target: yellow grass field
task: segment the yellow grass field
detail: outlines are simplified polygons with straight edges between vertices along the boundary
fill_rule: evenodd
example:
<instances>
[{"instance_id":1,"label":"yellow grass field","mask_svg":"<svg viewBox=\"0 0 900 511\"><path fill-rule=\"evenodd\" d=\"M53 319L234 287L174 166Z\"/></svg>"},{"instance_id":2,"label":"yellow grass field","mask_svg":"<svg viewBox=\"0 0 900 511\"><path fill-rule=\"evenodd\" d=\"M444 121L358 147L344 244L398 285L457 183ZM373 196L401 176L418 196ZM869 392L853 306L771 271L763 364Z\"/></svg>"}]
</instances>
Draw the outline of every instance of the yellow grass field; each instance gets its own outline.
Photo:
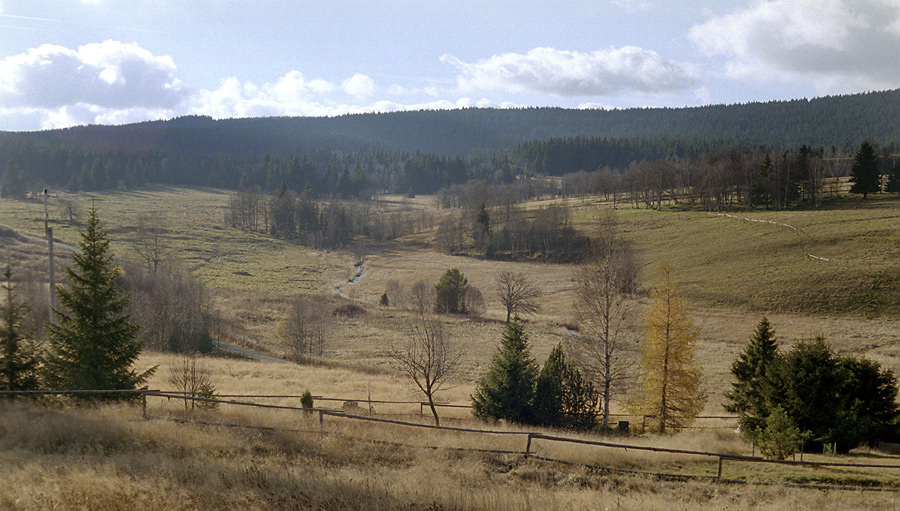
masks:
<instances>
[{"instance_id":1,"label":"yellow grass field","mask_svg":"<svg viewBox=\"0 0 900 511\"><path fill-rule=\"evenodd\" d=\"M613 475L512 457L397 448L278 432L261 432L140 420L140 409L118 406L82 409L1 405L0 453L7 490L0 492L0 509L118 509L140 507L172 509L274 509L896 509L900 503L895 495L669 482L641 476ZM133 238L139 215L158 211L166 221L166 241L173 258L210 288L227 340L282 357L292 353L276 332L294 296L314 293L331 311L351 301L366 310L361 316L332 318L322 366L286 365L213 358L206 360L219 394L299 394L308 388L314 395L356 400L420 401L421 393L398 376L387 349L408 336L417 314L398 306L381 307L378 299L393 280L408 289L420 279L432 286L446 269L457 268L485 295L486 311L479 317L442 317L446 330L465 355L456 382L438 398L464 406L498 345L505 313L495 295L493 282L503 270L527 273L543 292L540 312L526 319L534 358L541 363L555 345L572 339L574 266L534 262L497 262L444 254L431 247L432 231L385 244L371 244L338 252L315 251L291 242L228 228L223 220L228 193L211 189L157 188L142 191L98 194L94 200L117 255L134 260ZM641 283L645 289L653 285L660 262L671 262L700 335L698 359L703 369L702 386L709 396L704 415L723 415L722 394L729 386L731 364L764 314L769 318L784 346L821 335L841 354L863 355L900 374L900 200L882 197L868 200L840 199L823 211L747 211L730 218L700 211L621 209L617 214L624 236L635 245L641 265ZM749 449L732 430L693 431L655 441L664 445L749 454ZM0 200L0 224L37 237L43 233L43 203ZM2 237L0 256L46 268L41 245ZM693 461L635 457L598 452L610 462L677 471L697 468ZM137 368L159 366L150 388L170 389L167 369L180 361L179 356L146 352ZM594 199L570 202L577 207L573 220L579 229L590 233L606 204ZM440 216L430 198L385 197L384 209L413 207ZM291 419L221 408L223 418L287 425ZM55 221L55 235L64 242L75 243L80 222ZM418 405L376 405L375 413L416 415ZM474 426L465 410L441 409L446 417ZM736 475L760 476L760 467L728 466ZM356 284L347 283L361 254L365 273ZM615 395L612 412L624 412L628 391ZM640 313L630 320L635 343L642 333ZM375 429L375 438L390 439L398 432ZM579 449L544 446L578 458ZM91 197L77 196L82 212L91 206ZM790 224L803 232L801 236L788 227L746 219ZM802 482L807 475L799 470L785 474ZM296 405L295 398L267 402Z\"/></svg>"}]
</instances>

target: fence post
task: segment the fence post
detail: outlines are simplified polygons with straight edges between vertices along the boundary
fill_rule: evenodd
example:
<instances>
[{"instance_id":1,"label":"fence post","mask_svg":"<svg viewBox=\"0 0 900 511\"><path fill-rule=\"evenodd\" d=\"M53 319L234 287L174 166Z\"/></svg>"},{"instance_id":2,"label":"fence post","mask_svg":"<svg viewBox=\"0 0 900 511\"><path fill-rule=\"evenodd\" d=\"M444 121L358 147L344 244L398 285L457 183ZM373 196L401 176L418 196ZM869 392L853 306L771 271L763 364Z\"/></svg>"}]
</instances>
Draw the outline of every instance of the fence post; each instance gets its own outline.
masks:
<instances>
[{"instance_id":1,"label":"fence post","mask_svg":"<svg viewBox=\"0 0 900 511\"><path fill-rule=\"evenodd\" d=\"M147 418L147 395L146 390L141 393L142 397L142 419L146 420Z\"/></svg>"},{"instance_id":2,"label":"fence post","mask_svg":"<svg viewBox=\"0 0 900 511\"><path fill-rule=\"evenodd\" d=\"M324 414L320 409L319 414L319 419L320 427L323 427L324 423Z\"/></svg>"},{"instance_id":3,"label":"fence post","mask_svg":"<svg viewBox=\"0 0 900 511\"><path fill-rule=\"evenodd\" d=\"M716 479L716 483L719 484L721 480L723 463L723 457L719 456L718 459L718 466Z\"/></svg>"},{"instance_id":4,"label":"fence post","mask_svg":"<svg viewBox=\"0 0 900 511\"><path fill-rule=\"evenodd\" d=\"M424 403L422 402L419 403L420 407L420 414L418 415L423 416L424 414Z\"/></svg>"},{"instance_id":5,"label":"fence post","mask_svg":"<svg viewBox=\"0 0 900 511\"><path fill-rule=\"evenodd\" d=\"M532 440L532 434L528 432L527 439L525 453L524 455L526 458L529 457Z\"/></svg>"}]
</instances>

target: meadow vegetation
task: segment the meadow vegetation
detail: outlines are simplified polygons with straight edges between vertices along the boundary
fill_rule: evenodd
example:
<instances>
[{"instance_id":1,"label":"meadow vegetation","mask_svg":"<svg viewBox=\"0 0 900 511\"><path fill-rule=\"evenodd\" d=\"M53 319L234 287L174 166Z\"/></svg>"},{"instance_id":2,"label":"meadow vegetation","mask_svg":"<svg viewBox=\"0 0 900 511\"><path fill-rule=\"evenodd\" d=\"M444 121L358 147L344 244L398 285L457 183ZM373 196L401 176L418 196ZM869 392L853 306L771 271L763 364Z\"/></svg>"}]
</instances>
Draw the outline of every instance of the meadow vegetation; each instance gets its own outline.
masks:
<instances>
[{"instance_id":1,"label":"meadow vegetation","mask_svg":"<svg viewBox=\"0 0 900 511\"><path fill-rule=\"evenodd\" d=\"M10 483L0 495L0 506L16 509L76 509L89 502L94 510L133 507L192 509L297 507L335 509L795 509L799 508L896 509L895 494L823 492L782 488L673 482L645 476L609 474L511 456L398 447L312 433L264 432L141 420L139 409L116 405L85 409L4 403L0 431L0 475ZM221 319L213 325L213 337L278 356L293 357L294 349L278 331L299 295L314 295L329 334L313 363L280 365L224 358L204 359L218 394L311 394L365 403L368 399L421 401L421 393L400 375L390 356L390 342L409 337L419 313L399 304L380 305L380 298L395 280L408 289L419 279L433 286L448 269L455 268L485 294L485 310L476 316L440 315L443 331L463 353L453 385L436 396L437 400L466 405L499 343L507 309L492 290L503 272L525 273L541 292L540 307L526 321L533 358L543 362L557 344L570 345L578 323L575 311L577 277L574 265L529 261L507 262L444 254L433 247L436 228L386 243L361 243L342 251L317 251L291 241L225 226L228 193L206 188L150 188L146 190L71 196L81 213L70 220L61 202L50 204L55 236L73 245L93 200L100 213L116 255L139 263L137 229L140 216L155 211L162 217L162 237L170 264L192 274L209 288L211 305ZM622 235L636 249L640 285L626 329L640 339L649 298L645 290L663 261L671 264L698 334L695 359L702 372L700 388L709 398L701 414L723 415L722 394L731 380L730 367L765 312L786 350L800 340L822 335L836 353L867 357L898 374L900 318L900 203L895 196L829 199L819 210L739 211L736 219L665 203L660 210L621 208L616 211ZM47 268L43 245L20 235L43 235L43 202L0 199L0 225L0 248L0 258L39 274ZM536 447L578 462L673 473L715 473L714 462L540 444ZM851 485L900 485L900 473L872 471L863 475L734 463L725 476L765 481L830 482ZM750 455L751 446L731 430L688 430L674 436L622 440ZM572 224L590 236L612 205L601 197L536 200L525 209L563 203L573 208ZM298 429L316 429L317 424L298 424L297 414L268 415L226 407L216 412L222 420ZM149 387L168 389L167 370L182 362L180 355L144 352L135 367L139 371L158 365ZM389 211L411 206L440 219L444 213L431 198L381 197ZM387 442L399 434L395 429L335 424L337 433ZM475 439L402 433L410 443L437 446L479 445ZM467 409L440 409L442 423L475 425ZM416 416L420 406L376 404L378 415ZM635 382L612 400L612 413L624 413ZM160 413L176 413L182 403L158 404ZM348 282L360 260L366 272L355 283ZM885 457L880 452L854 451L856 458ZM299 406L299 398L266 401ZM746 219L787 223L796 229ZM355 313L341 315L350 303Z\"/></svg>"}]
</instances>

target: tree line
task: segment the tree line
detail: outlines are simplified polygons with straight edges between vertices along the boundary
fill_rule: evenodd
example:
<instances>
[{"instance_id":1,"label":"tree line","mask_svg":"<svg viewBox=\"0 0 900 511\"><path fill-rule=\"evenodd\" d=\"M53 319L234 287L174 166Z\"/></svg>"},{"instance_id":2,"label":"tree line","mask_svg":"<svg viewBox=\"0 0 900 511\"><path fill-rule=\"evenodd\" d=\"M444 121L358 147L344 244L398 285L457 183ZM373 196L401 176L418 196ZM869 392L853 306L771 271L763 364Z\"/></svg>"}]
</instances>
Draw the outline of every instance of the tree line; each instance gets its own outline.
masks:
<instances>
[{"instance_id":1,"label":"tree line","mask_svg":"<svg viewBox=\"0 0 900 511\"><path fill-rule=\"evenodd\" d=\"M202 186L230 189L258 187L269 192L276 192L283 182L298 193L307 187L319 195L366 198L376 191L429 193L474 179L496 184L512 182L516 176L557 175L608 168L622 171L634 162L657 161L681 162L734 148L763 148L773 154L804 146L826 148L824 154L852 151L868 138L894 155L900 135L896 125L900 90L883 92L808 100L680 109L637 109L617 111L568 110L555 108L472 109L352 115L330 118L282 118L214 120L200 116L119 126L88 126L32 133L0 133L0 169L10 176L11 190L21 189L20 176L27 190L38 191L46 188L93 191L159 184Z\"/></svg>"}]
</instances>

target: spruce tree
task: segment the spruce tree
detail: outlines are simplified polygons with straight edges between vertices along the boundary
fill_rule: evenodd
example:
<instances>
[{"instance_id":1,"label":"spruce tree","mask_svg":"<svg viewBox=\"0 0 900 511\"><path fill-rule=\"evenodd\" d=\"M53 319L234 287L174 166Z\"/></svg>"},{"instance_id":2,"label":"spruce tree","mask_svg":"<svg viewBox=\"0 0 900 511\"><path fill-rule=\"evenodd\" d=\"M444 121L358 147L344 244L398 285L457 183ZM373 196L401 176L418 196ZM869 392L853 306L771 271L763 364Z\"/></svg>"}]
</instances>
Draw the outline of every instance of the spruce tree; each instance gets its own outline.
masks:
<instances>
[{"instance_id":1,"label":"spruce tree","mask_svg":"<svg viewBox=\"0 0 900 511\"><path fill-rule=\"evenodd\" d=\"M107 390L134 389L151 375L155 368L141 373L131 369L141 350L141 343L135 339L139 326L131 321L125 312L128 300L116 283L116 274L122 270L112 262L106 232L102 229L96 209L91 208L85 232L81 232L80 251L72 255L73 266L66 269L67 285L56 288L62 309L53 311L58 323L50 325L50 349L45 366L47 384L50 388L70 390L83 389ZM117 395L108 395L100 399L114 399Z\"/></svg>"},{"instance_id":2,"label":"spruce tree","mask_svg":"<svg viewBox=\"0 0 900 511\"><path fill-rule=\"evenodd\" d=\"M39 385L37 370L40 358L34 345L29 343L30 338L23 328L24 315L28 312L28 305L19 301L15 295L11 268L8 263L3 275L6 281L2 288L6 291L6 299L0 308L0 390L30 390L37 389Z\"/></svg>"},{"instance_id":3,"label":"spruce tree","mask_svg":"<svg viewBox=\"0 0 900 511\"><path fill-rule=\"evenodd\" d=\"M473 405L473 415L484 420L505 420L518 423L529 423L532 419L532 408L537 368L534 361L530 356L528 337L519 319L515 318L511 322L505 325L501 345L493 358L487 374L482 377L472 397Z\"/></svg>"},{"instance_id":4,"label":"spruce tree","mask_svg":"<svg viewBox=\"0 0 900 511\"><path fill-rule=\"evenodd\" d=\"M850 189L850 193L861 193L864 200L869 193L876 193L880 191L880 174L877 155L873 146L868 142L863 142L856 154L851 171L850 182L853 183Z\"/></svg>"},{"instance_id":5,"label":"spruce tree","mask_svg":"<svg viewBox=\"0 0 900 511\"><path fill-rule=\"evenodd\" d=\"M534 400L534 422L539 425L551 427L562 427L566 424L564 411L565 381L567 367L561 345L557 345L550 353L536 381Z\"/></svg>"},{"instance_id":6,"label":"spruce tree","mask_svg":"<svg viewBox=\"0 0 900 511\"><path fill-rule=\"evenodd\" d=\"M592 430L598 425L599 396L592 383L585 379L577 368L566 361L561 345L557 345L551 352L536 381L533 412L534 423L538 425L579 430Z\"/></svg>"},{"instance_id":7,"label":"spruce tree","mask_svg":"<svg viewBox=\"0 0 900 511\"><path fill-rule=\"evenodd\" d=\"M900 158L896 158L894 162L885 187L885 191L891 193L897 193L900 197Z\"/></svg>"},{"instance_id":8,"label":"spruce tree","mask_svg":"<svg viewBox=\"0 0 900 511\"><path fill-rule=\"evenodd\" d=\"M756 433L766 426L766 419L770 412L767 396L771 386L767 375L778 354L778 347L774 332L767 318L763 317L745 349L732 365L731 372L735 379L732 383L732 390L724 395L729 402L724 405L728 412L737 413L741 432L747 438L753 440Z\"/></svg>"},{"instance_id":9,"label":"spruce tree","mask_svg":"<svg viewBox=\"0 0 900 511\"><path fill-rule=\"evenodd\" d=\"M463 314L467 312L465 305L465 297L468 290L468 283L466 278L459 270L454 268L446 271L435 286L435 312L440 313Z\"/></svg>"}]
</instances>

